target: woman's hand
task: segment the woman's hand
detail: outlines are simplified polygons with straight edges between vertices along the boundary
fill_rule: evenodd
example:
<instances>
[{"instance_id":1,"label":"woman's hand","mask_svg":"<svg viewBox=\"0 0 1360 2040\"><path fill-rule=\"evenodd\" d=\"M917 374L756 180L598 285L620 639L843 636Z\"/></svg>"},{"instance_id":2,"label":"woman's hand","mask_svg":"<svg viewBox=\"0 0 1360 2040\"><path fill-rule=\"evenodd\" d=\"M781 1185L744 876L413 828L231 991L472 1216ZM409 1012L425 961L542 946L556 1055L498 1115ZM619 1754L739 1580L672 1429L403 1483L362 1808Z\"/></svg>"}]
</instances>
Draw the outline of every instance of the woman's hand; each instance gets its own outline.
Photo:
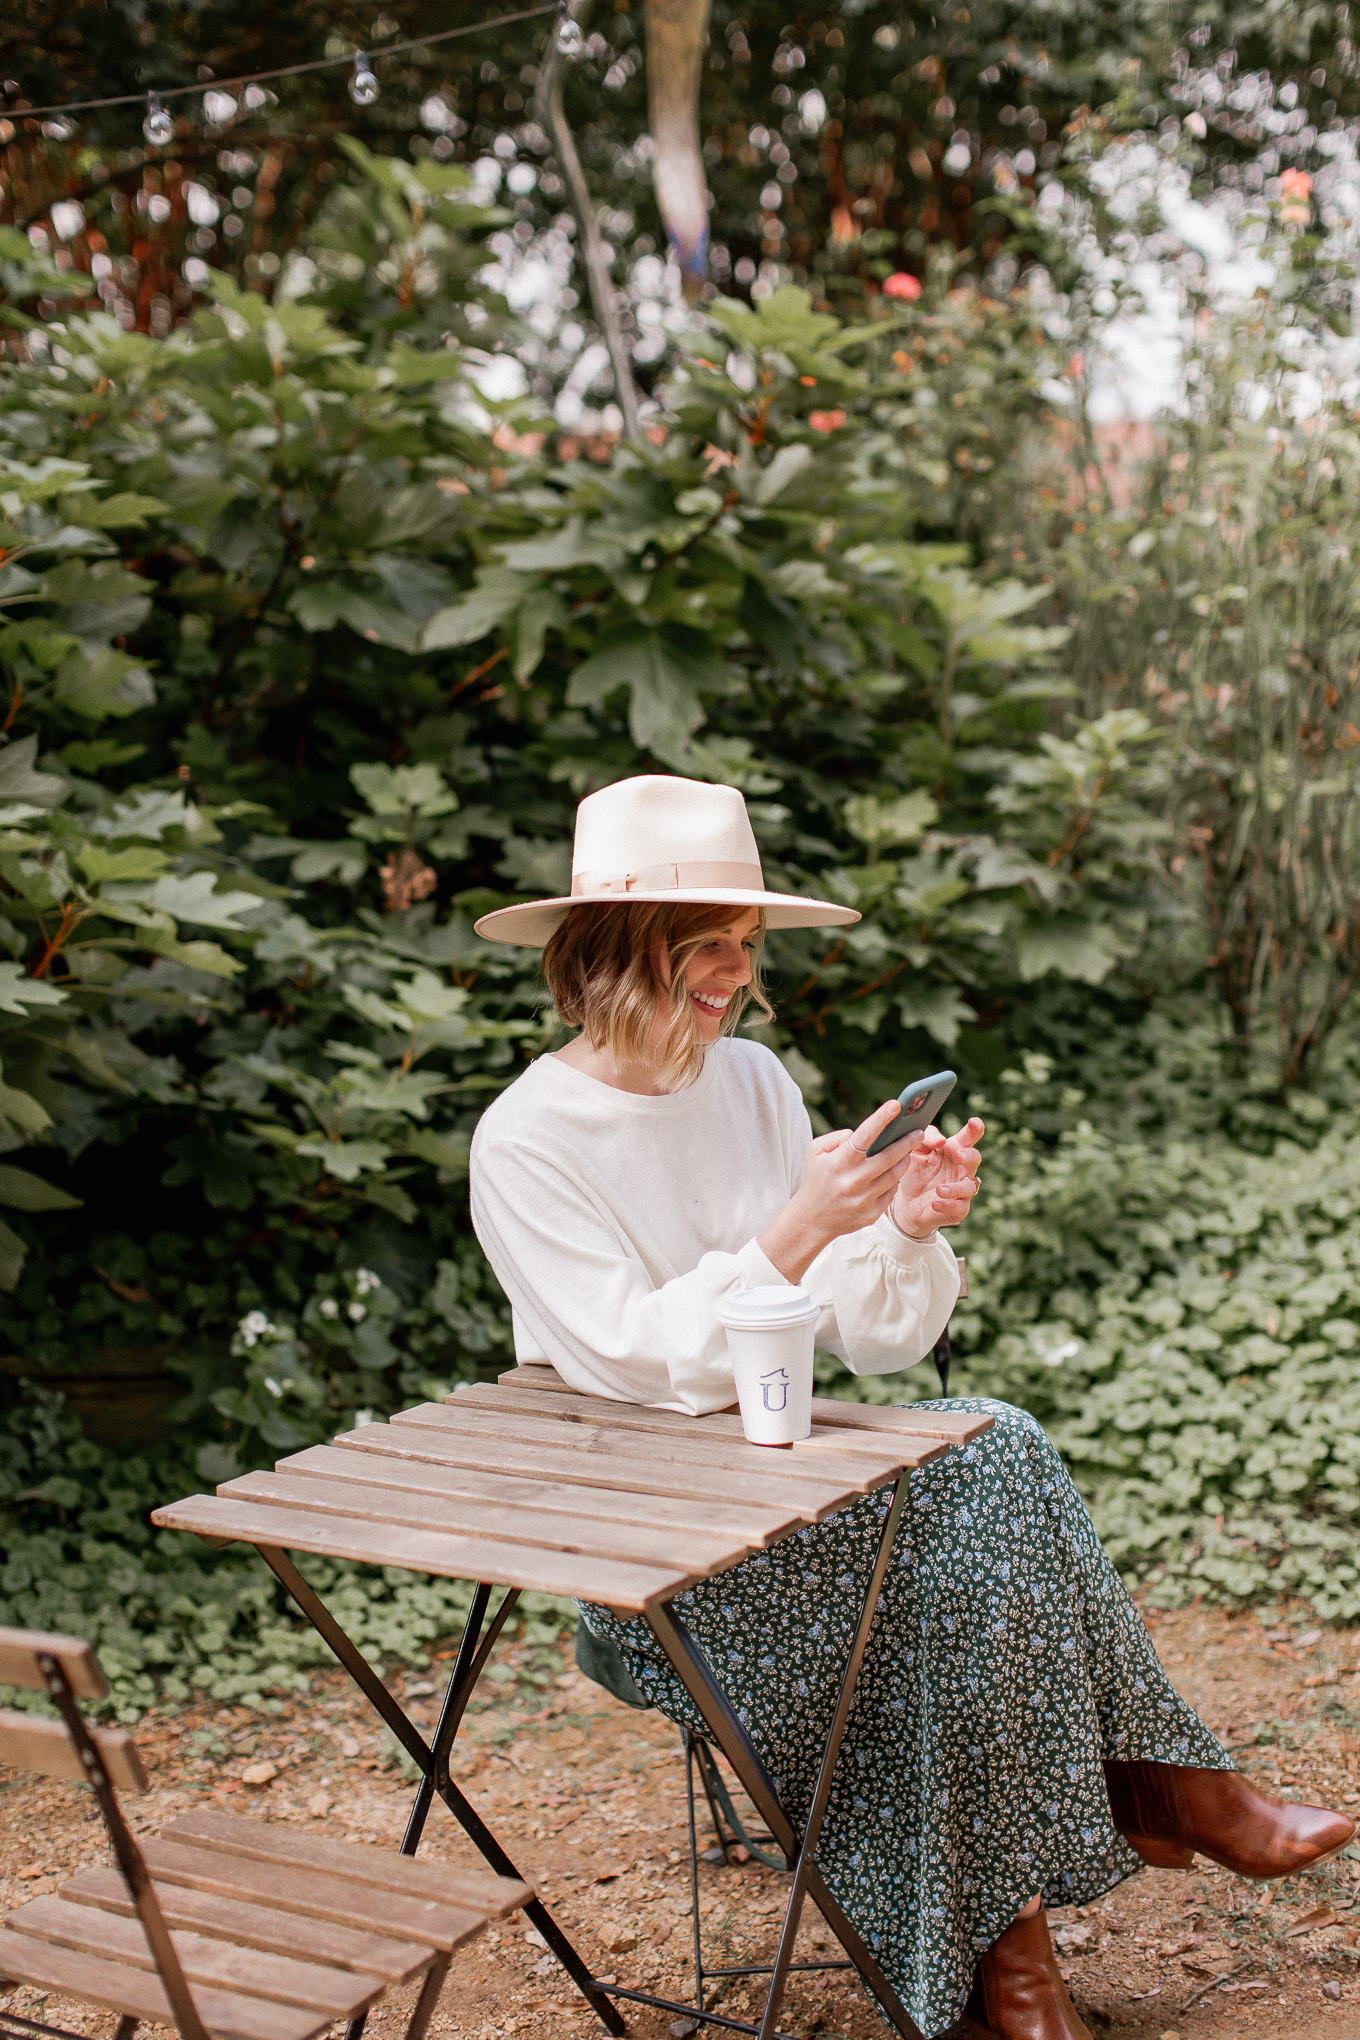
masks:
<instances>
[{"instance_id":1,"label":"woman's hand","mask_svg":"<svg viewBox=\"0 0 1360 2040\"><path fill-rule=\"evenodd\" d=\"M959 1133L947 1139L934 1126L927 1128L901 1177L891 1208L892 1220L905 1235L922 1240L939 1227L955 1226L966 1217L973 1197L977 1194L980 1159L977 1146L985 1131L984 1123L974 1116Z\"/></svg>"},{"instance_id":2,"label":"woman's hand","mask_svg":"<svg viewBox=\"0 0 1360 2040\"><path fill-rule=\"evenodd\" d=\"M788 1205L757 1240L770 1262L791 1282L797 1282L817 1255L835 1238L868 1227L893 1204L925 1136L913 1131L875 1156L865 1151L902 1108L895 1099L880 1107L854 1130L840 1129L814 1140L802 1185ZM939 1169L931 1168L929 1180L933 1186ZM948 1145L936 1135L939 1146Z\"/></svg>"}]
</instances>

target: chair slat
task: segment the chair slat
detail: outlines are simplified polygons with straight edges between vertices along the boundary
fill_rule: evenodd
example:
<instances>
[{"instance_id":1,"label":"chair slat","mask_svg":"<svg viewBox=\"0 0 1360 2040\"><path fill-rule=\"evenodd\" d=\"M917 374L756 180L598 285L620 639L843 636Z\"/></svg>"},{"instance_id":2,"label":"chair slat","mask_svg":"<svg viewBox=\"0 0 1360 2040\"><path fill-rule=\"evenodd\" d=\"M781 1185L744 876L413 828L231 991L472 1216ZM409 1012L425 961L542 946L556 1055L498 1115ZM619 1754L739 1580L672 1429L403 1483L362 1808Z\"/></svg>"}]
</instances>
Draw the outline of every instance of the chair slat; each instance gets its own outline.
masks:
<instances>
[{"instance_id":1,"label":"chair slat","mask_svg":"<svg viewBox=\"0 0 1360 2040\"><path fill-rule=\"evenodd\" d=\"M292 1914L241 1900L158 1882L154 1889L167 1925L274 1954L308 1959L376 1978L387 1984L405 1984L424 1971L435 1951L433 1947ZM61 1885L58 1895L69 1903L131 1918L136 1911L121 1875L113 1869L87 1869Z\"/></svg>"},{"instance_id":2,"label":"chair slat","mask_svg":"<svg viewBox=\"0 0 1360 2040\"><path fill-rule=\"evenodd\" d=\"M173 2016L164 1988L155 1974L52 1946L0 1927L0 1976L81 2000L141 2020L173 2028ZM227 2040L312 2040L331 2023L329 2015L199 1986L193 1990L194 2003L209 2031Z\"/></svg>"},{"instance_id":3,"label":"chair slat","mask_svg":"<svg viewBox=\"0 0 1360 2040\"><path fill-rule=\"evenodd\" d=\"M161 1840L238 1855L254 1860L351 1879L359 1884L484 1913L489 1918L503 1918L526 1905L534 1895L531 1886L519 1880L501 1877L488 1870L401 1856L388 1848L339 1841L214 1810L197 1810L171 1820L161 1831Z\"/></svg>"},{"instance_id":4,"label":"chair slat","mask_svg":"<svg viewBox=\"0 0 1360 2040\"><path fill-rule=\"evenodd\" d=\"M187 1980L339 2018L349 2018L382 1997L384 1984L345 1970L241 1947L190 1932L174 1932L171 1937ZM93 1957L154 1972L156 1966L139 1919L128 1919L49 1896L36 1899L6 1918L6 1929Z\"/></svg>"},{"instance_id":5,"label":"chair slat","mask_svg":"<svg viewBox=\"0 0 1360 2040\"><path fill-rule=\"evenodd\" d=\"M78 1780L85 1778L84 1766L62 1723L4 1708L0 1713L0 1763L20 1771L34 1771L57 1779ZM140 1793L147 1790L150 1782L133 1738L122 1730L91 1729L90 1733L112 1784L120 1791Z\"/></svg>"},{"instance_id":6,"label":"chair slat","mask_svg":"<svg viewBox=\"0 0 1360 2040\"><path fill-rule=\"evenodd\" d=\"M143 1844L144 1859L155 1880L238 1899L393 1937L417 1940L447 1954L483 1925L483 1914L410 1895L400 1895L359 1885L350 1879L313 1871L303 1876L293 1866L257 1862L200 1847L159 1840Z\"/></svg>"},{"instance_id":7,"label":"chair slat","mask_svg":"<svg viewBox=\"0 0 1360 2040\"><path fill-rule=\"evenodd\" d=\"M88 1641L61 1634L0 1626L0 1685L25 1690L43 1690L47 1682L36 1661L39 1652L58 1658L75 1695L84 1699L101 1699L107 1696L109 1687Z\"/></svg>"}]
</instances>

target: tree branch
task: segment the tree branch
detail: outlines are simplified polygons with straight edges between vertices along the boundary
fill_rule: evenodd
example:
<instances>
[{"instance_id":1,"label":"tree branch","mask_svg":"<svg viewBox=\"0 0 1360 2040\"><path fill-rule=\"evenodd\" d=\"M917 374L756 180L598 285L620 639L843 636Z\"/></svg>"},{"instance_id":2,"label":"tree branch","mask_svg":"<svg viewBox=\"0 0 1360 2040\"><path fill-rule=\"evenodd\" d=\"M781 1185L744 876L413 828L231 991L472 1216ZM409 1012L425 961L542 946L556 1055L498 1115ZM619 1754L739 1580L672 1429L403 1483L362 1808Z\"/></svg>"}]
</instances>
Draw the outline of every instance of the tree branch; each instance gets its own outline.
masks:
<instances>
[{"instance_id":1,"label":"tree branch","mask_svg":"<svg viewBox=\"0 0 1360 2040\"><path fill-rule=\"evenodd\" d=\"M608 352L619 406L623 414L625 438L636 440L640 435L638 400L596 217L573 136L565 116L562 88L564 62L554 27L540 66L535 105L536 116L550 137L569 192L580 234L582 259L587 277L595 316ZM565 13L575 20L586 10L589 0L570 0Z\"/></svg>"}]
</instances>

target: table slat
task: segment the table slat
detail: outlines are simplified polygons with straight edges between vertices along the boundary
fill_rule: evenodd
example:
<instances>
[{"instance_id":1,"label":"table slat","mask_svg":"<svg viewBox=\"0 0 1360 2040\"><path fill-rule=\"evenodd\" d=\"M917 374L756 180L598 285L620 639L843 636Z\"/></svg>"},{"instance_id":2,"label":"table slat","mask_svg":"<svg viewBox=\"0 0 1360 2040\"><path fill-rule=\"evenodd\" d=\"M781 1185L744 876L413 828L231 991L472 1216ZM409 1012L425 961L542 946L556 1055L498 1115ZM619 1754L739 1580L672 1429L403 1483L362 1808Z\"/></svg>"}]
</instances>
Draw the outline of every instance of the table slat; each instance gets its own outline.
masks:
<instances>
[{"instance_id":1,"label":"table slat","mask_svg":"<svg viewBox=\"0 0 1360 2040\"><path fill-rule=\"evenodd\" d=\"M442 1533L496 1539L504 1543L644 1565L672 1565L677 1541L672 1531L555 1514L551 1512L416 1495L368 1482L364 1477L365 1462L356 1455L335 1455L353 1469L349 1477L293 1471L255 1471L219 1485L217 1496ZM689 1531L683 1541L686 1563L703 1573L722 1570L743 1560L752 1548L744 1538Z\"/></svg>"},{"instance_id":2,"label":"table slat","mask_svg":"<svg viewBox=\"0 0 1360 2040\"><path fill-rule=\"evenodd\" d=\"M780 1477L786 1481L824 1483L828 1475L820 1467L804 1465L796 1455L741 1440L705 1437L696 1419L690 1432L662 1436L641 1434L599 1421L580 1423L552 1417L541 1420L517 1412L476 1409L456 1409L444 1404L425 1404L393 1416L393 1428L409 1425L429 1429L451 1428L464 1435L498 1437L515 1444L554 1446L568 1443L572 1450L597 1457L612 1466L624 1461L663 1463L739 1477L763 1477L766 1465L778 1456ZM837 1463L834 1478L848 1495L868 1492L894 1478L901 1465L889 1444L881 1460L868 1453L849 1455Z\"/></svg>"},{"instance_id":3,"label":"table slat","mask_svg":"<svg viewBox=\"0 0 1360 2040\"><path fill-rule=\"evenodd\" d=\"M755 1466L740 1480L721 1470L708 1471L675 1463L614 1460L580 1451L567 1438L559 1448L516 1444L495 1434L469 1436L448 1425L431 1429L396 1424L368 1426L335 1436L334 1447L368 1452L377 1451L414 1460L529 1478L542 1478L600 1490L730 1504L735 1500L755 1506L786 1508L796 1513L799 1523L816 1524L857 1497L840 1486L828 1470L824 1486L780 1477L789 1454L770 1452L771 1471Z\"/></svg>"},{"instance_id":4,"label":"table slat","mask_svg":"<svg viewBox=\"0 0 1360 2040\"><path fill-rule=\"evenodd\" d=\"M739 1414L718 1411L700 1417L629 1403L489 1383L462 1385L446 1398L446 1405L460 1412L468 1409L506 1411L533 1416L539 1413L576 1426L589 1425L611 1432L615 1430L669 1438L714 1440L744 1448L747 1443ZM875 1457L889 1442L884 1432L826 1426L826 1437L815 1440L819 1444ZM894 1468L915 1467L940 1455L936 1431L929 1432L930 1443L915 1451L903 1441L912 1436L896 1427L891 1431L892 1451L889 1455ZM799 1441L802 1449L812 1441Z\"/></svg>"},{"instance_id":5,"label":"table slat","mask_svg":"<svg viewBox=\"0 0 1360 2040\"><path fill-rule=\"evenodd\" d=\"M762 1548L803 1523L802 1513L753 1503L709 1501L524 1479L401 1456L384 1448L390 1427L373 1424L347 1436L348 1444L367 1448L358 1453L333 1446L314 1446L278 1461L275 1470L322 1473L363 1480L406 1492L555 1512L562 1515L666 1529L676 1533L725 1533L742 1538L751 1549ZM364 1436L369 1430L380 1434L370 1442Z\"/></svg>"},{"instance_id":6,"label":"table slat","mask_svg":"<svg viewBox=\"0 0 1360 2040\"><path fill-rule=\"evenodd\" d=\"M152 1512L157 1527L182 1530L221 1541L240 1541L448 1577L474 1580L600 1602L627 1614L639 1614L650 1604L670 1597L701 1576L689 1570L646 1568L603 1559L544 1551L494 1541L396 1527L201 1494Z\"/></svg>"},{"instance_id":7,"label":"table slat","mask_svg":"<svg viewBox=\"0 0 1360 2040\"><path fill-rule=\"evenodd\" d=\"M951 1444L967 1443L993 1429L992 1417L963 1411L934 1411L911 1405L903 1407L859 1404L836 1398L813 1397L813 1425L943 1438ZM548 1395L570 1396L594 1409L600 1400L574 1391L550 1365L525 1363L500 1374L497 1385L532 1392L535 1407ZM709 1423L710 1419L682 1420ZM726 1417L727 1412L714 1413Z\"/></svg>"}]
</instances>

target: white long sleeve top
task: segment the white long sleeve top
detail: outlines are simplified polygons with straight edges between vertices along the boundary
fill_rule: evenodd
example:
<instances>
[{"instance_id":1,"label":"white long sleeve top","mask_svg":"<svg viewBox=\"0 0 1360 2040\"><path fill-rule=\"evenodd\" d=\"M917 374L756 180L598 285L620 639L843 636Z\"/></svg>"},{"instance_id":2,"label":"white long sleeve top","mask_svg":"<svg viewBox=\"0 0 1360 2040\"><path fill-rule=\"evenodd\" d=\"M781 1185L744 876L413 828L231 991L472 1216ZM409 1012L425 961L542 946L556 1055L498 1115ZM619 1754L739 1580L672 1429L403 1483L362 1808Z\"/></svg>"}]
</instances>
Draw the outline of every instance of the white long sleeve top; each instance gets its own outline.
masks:
<instances>
[{"instance_id":1,"label":"white long sleeve top","mask_svg":"<svg viewBox=\"0 0 1360 2040\"><path fill-rule=\"evenodd\" d=\"M610 1087L547 1054L538 1060L484 1113L471 1146L471 1210L476 1233L512 1306L516 1356L521 1363L548 1362L578 1391L698 1415L735 1404L735 1389L719 1307L737 1289L787 1280L762 1253L757 1237L799 1189L813 1135L800 1093L773 1052L746 1039L724 1037L708 1048L700 1075L686 1090L642 1097ZM960 1288L955 1255L937 1232L923 1242L906 1237L885 1213L873 1226L833 1241L802 1277L820 1308L815 1340L860 1375L891 1373L914 1364L933 1347L950 1316Z\"/></svg>"}]
</instances>

